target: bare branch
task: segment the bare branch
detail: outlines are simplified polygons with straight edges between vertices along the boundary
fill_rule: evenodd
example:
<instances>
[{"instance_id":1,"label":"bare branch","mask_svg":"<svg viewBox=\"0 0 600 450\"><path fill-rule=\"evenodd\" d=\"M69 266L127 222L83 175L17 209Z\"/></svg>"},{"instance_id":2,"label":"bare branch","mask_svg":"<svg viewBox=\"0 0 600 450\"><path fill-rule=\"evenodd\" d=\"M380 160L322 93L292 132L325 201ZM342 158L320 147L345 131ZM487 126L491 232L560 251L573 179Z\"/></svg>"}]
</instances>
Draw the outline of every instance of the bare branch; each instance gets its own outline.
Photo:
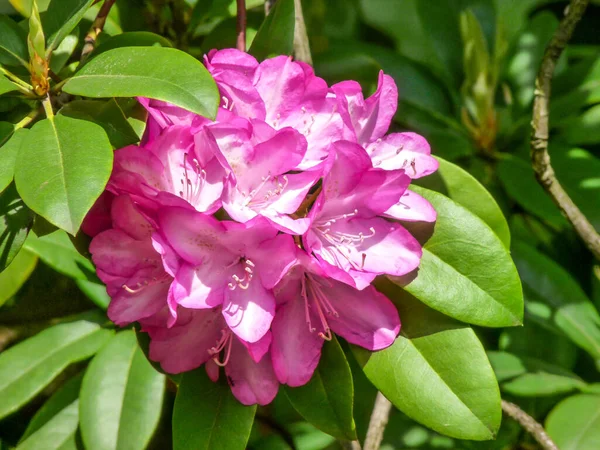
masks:
<instances>
[{"instance_id":1,"label":"bare branch","mask_svg":"<svg viewBox=\"0 0 600 450\"><path fill-rule=\"evenodd\" d=\"M532 417L525 412L517 405L508 401L502 400L502 409L504 413L520 424L527 432L531 434L544 450L560 450L548 435L542 426Z\"/></svg>"},{"instance_id":2,"label":"bare branch","mask_svg":"<svg viewBox=\"0 0 600 450\"><path fill-rule=\"evenodd\" d=\"M379 450L383 438L385 429L388 422L389 416L392 406L391 402L380 392L378 391L370 421L364 445L364 450Z\"/></svg>"},{"instance_id":3,"label":"bare branch","mask_svg":"<svg viewBox=\"0 0 600 450\"><path fill-rule=\"evenodd\" d=\"M108 15L116 0L105 0L100 8L96 17L92 25L85 38L80 61L83 63L94 49L97 37L103 29Z\"/></svg>"},{"instance_id":4,"label":"bare branch","mask_svg":"<svg viewBox=\"0 0 600 450\"><path fill-rule=\"evenodd\" d=\"M577 24L585 12L589 0L571 0L564 17L546 49L536 81L532 125L533 131L530 144L532 164L539 182L548 193L554 202L571 223L580 237L596 258L600 260L600 236L585 216L575 204L557 180L548 153L549 125L549 106L552 78L558 60L570 39Z\"/></svg>"},{"instance_id":5,"label":"bare branch","mask_svg":"<svg viewBox=\"0 0 600 450\"><path fill-rule=\"evenodd\" d=\"M246 30L247 24L246 9L246 5L245 0L237 0L237 35L236 48L241 51L246 52Z\"/></svg>"},{"instance_id":6,"label":"bare branch","mask_svg":"<svg viewBox=\"0 0 600 450\"><path fill-rule=\"evenodd\" d=\"M307 32L302 9L301 0L294 0L295 12L294 48L294 55L296 60L304 62L312 66L312 58L309 43Z\"/></svg>"}]
</instances>

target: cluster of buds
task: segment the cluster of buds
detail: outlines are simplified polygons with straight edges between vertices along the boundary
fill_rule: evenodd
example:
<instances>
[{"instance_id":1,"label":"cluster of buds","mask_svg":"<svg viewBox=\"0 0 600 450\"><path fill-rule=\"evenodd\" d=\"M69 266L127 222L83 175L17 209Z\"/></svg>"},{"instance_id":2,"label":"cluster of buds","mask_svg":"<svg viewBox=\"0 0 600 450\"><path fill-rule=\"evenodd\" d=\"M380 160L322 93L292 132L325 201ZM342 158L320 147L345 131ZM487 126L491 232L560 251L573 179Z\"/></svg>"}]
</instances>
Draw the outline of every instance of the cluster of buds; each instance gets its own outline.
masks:
<instances>
[{"instance_id":1,"label":"cluster of buds","mask_svg":"<svg viewBox=\"0 0 600 450\"><path fill-rule=\"evenodd\" d=\"M309 66L282 55L259 63L252 56L232 49L210 52L204 62L216 82L223 100L214 121L156 100L139 99L148 111L148 123L141 144L116 150L114 170L106 190L84 222L84 231L93 236L90 250L99 275L112 299L108 314L118 326L138 322L150 338L149 355L168 373L180 373L204 365L209 376L215 381L223 368L234 395L244 404L267 404L274 398L281 383L296 387L308 382L317 366L324 341L337 334L350 343L375 351L391 345L400 331L400 320L394 304L371 285L378 275L402 276L417 269L423 249L404 225L409 222L435 222L436 212L426 200L408 189L411 180L432 173L438 168L425 139L413 133L387 133L397 105L397 89L391 77L380 73L377 91L365 100L359 83L347 81L329 87Z\"/></svg>"}]
</instances>

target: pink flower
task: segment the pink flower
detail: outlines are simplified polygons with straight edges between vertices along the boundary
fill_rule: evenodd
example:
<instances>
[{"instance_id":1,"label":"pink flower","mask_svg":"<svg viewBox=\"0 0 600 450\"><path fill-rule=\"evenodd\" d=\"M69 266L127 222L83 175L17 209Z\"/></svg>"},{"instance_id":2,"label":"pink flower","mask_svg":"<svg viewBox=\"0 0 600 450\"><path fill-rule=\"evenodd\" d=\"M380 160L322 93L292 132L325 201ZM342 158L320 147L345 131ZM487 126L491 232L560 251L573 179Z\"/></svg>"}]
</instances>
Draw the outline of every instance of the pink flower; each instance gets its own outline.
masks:
<instances>
[{"instance_id":1,"label":"pink flower","mask_svg":"<svg viewBox=\"0 0 600 450\"><path fill-rule=\"evenodd\" d=\"M139 98L150 115L141 145L116 150L113 172L106 190L84 222L84 230L94 237L89 251L111 298L108 315L120 327L137 321L150 337L150 357L169 373L181 373L204 365L211 379L217 380L222 366L234 395L244 404L267 404L275 397L280 382L295 387L308 383L319 361L322 345L336 333L350 343L376 352L392 344L400 331L400 319L394 305L370 284L379 275L403 276L419 267L422 247L403 225L407 222L435 222L436 212L426 200L408 189L412 179L428 175L438 168L425 139L413 133L386 134L396 110L397 91L392 79L381 72L377 91L365 100L358 82L347 81L330 87L307 66L283 55L260 62L242 52L231 49L210 52L204 61L219 87L222 101L215 120L189 113L165 102Z\"/></svg>"},{"instance_id":2,"label":"pink flower","mask_svg":"<svg viewBox=\"0 0 600 450\"><path fill-rule=\"evenodd\" d=\"M327 272L319 262L300 250L298 257L298 264L289 272L276 289L277 298L283 304L278 307L272 327L273 336L272 357L275 372L279 382L293 386L301 386L309 381L319 361L321 349L324 340L330 340L332 331L352 343L374 351L384 349L393 343L400 330L400 320L395 306L383 295L370 286L360 291L354 288L329 277Z\"/></svg>"},{"instance_id":3,"label":"pink flower","mask_svg":"<svg viewBox=\"0 0 600 450\"><path fill-rule=\"evenodd\" d=\"M269 330L275 311L275 300L271 290L279 281L295 260L295 250L293 239L286 235L278 235L276 230L266 220L259 218L245 224L230 222L220 222L210 216L181 208L163 208L158 217L160 233L182 261L171 287L169 302L172 313L176 315L176 306L180 305L186 308L203 309L221 306L226 323L239 338L252 343L261 339Z\"/></svg>"},{"instance_id":4,"label":"pink flower","mask_svg":"<svg viewBox=\"0 0 600 450\"><path fill-rule=\"evenodd\" d=\"M224 319L224 315L219 308L196 310L186 310L184 316L180 316L176 325L171 328L157 327L149 327L148 331L151 338L149 352L150 358L159 362L164 370L170 373L179 373L194 369L206 363L206 371L215 382L219 375L219 367L223 367L233 393L240 402L247 405L256 404L266 405L271 402L277 393L279 385L273 370L269 349L271 342L271 333L267 332L260 340L254 343L249 343L239 339L230 329Z\"/></svg>"},{"instance_id":5,"label":"pink flower","mask_svg":"<svg viewBox=\"0 0 600 450\"><path fill-rule=\"evenodd\" d=\"M387 171L373 168L369 156L361 146L348 141L339 141L333 145L331 168L323 181L323 189L309 213L312 223L310 229L303 237L304 247L325 264L325 269L332 277L361 289L369 285L377 275L384 274L400 276L412 271L418 266L422 252L420 243L400 224L387 221L380 217L401 198L411 181L403 170Z\"/></svg>"}]
</instances>

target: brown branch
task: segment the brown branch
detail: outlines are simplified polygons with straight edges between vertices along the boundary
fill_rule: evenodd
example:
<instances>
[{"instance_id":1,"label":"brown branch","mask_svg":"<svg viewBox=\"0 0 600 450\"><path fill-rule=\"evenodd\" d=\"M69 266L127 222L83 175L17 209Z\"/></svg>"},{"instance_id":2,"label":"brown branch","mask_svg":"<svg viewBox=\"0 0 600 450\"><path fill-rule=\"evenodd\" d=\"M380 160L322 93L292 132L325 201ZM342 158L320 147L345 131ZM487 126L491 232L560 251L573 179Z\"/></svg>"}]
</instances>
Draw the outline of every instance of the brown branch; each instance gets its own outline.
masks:
<instances>
[{"instance_id":1,"label":"brown branch","mask_svg":"<svg viewBox=\"0 0 600 450\"><path fill-rule=\"evenodd\" d=\"M92 25L85 38L80 61L83 63L94 49L97 37L103 29L108 15L116 0L105 0L100 8L96 17Z\"/></svg>"},{"instance_id":2,"label":"brown branch","mask_svg":"<svg viewBox=\"0 0 600 450\"><path fill-rule=\"evenodd\" d=\"M301 0L294 0L295 12L294 46L294 55L296 60L304 62L312 66L312 58L309 43L307 32L302 9Z\"/></svg>"},{"instance_id":3,"label":"brown branch","mask_svg":"<svg viewBox=\"0 0 600 450\"><path fill-rule=\"evenodd\" d=\"M580 237L596 258L600 260L600 236L585 216L575 204L560 184L551 165L550 157L548 151L549 129L549 104L551 92L551 83L556 64L572 35L576 25L584 14L589 0L571 0L564 17L546 49L537 78L533 108L531 147L532 164L539 182L571 223Z\"/></svg>"},{"instance_id":4,"label":"brown branch","mask_svg":"<svg viewBox=\"0 0 600 450\"><path fill-rule=\"evenodd\" d=\"M385 428L388 422L389 416L392 406L391 402L385 398L381 392L378 392L372 414L370 420L364 445L364 450L378 450L383 439Z\"/></svg>"},{"instance_id":5,"label":"brown branch","mask_svg":"<svg viewBox=\"0 0 600 450\"><path fill-rule=\"evenodd\" d=\"M520 424L527 432L531 434L544 450L560 450L548 435L542 426L532 417L525 412L517 405L508 401L502 400L502 409L504 413Z\"/></svg>"},{"instance_id":6,"label":"brown branch","mask_svg":"<svg viewBox=\"0 0 600 450\"><path fill-rule=\"evenodd\" d=\"M247 22L246 11L246 7L245 0L237 0L237 37L236 46L238 50L245 52L246 50L246 30Z\"/></svg>"},{"instance_id":7,"label":"brown branch","mask_svg":"<svg viewBox=\"0 0 600 450\"><path fill-rule=\"evenodd\" d=\"M341 441L340 443L341 447L345 450L361 450L361 446L359 442L357 441Z\"/></svg>"}]
</instances>

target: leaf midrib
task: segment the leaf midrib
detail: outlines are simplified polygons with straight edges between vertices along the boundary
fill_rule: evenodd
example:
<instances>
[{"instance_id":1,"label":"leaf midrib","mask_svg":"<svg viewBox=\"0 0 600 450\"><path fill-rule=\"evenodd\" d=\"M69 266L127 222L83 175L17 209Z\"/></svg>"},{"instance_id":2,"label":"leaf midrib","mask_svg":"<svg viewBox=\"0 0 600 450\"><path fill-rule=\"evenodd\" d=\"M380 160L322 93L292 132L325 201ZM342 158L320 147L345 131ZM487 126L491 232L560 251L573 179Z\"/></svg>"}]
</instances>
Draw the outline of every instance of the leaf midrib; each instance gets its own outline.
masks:
<instances>
[{"instance_id":1,"label":"leaf midrib","mask_svg":"<svg viewBox=\"0 0 600 450\"><path fill-rule=\"evenodd\" d=\"M68 227L70 231L74 231L73 228L73 222L72 211L69 193L67 186L65 167L65 162L62 148L58 134L58 131L56 127L55 121L52 117L50 120L51 125L56 141L58 153L60 161L60 177L62 182L62 186L64 189L64 193L68 209Z\"/></svg>"},{"instance_id":2,"label":"leaf midrib","mask_svg":"<svg viewBox=\"0 0 600 450\"><path fill-rule=\"evenodd\" d=\"M131 372L133 361L137 348L137 339L131 348L131 352L129 356L128 360L126 360L127 365L127 369L125 373L126 379L122 397L120 407L117 412L117 423L115 449L119 449L120 447L119 443L121 442L119 438L121 429L121 419L123 411L125 407L125 400L127 396L127 391L130 384L130 378L129 376Z\"/></svg>"}]
</instances>

